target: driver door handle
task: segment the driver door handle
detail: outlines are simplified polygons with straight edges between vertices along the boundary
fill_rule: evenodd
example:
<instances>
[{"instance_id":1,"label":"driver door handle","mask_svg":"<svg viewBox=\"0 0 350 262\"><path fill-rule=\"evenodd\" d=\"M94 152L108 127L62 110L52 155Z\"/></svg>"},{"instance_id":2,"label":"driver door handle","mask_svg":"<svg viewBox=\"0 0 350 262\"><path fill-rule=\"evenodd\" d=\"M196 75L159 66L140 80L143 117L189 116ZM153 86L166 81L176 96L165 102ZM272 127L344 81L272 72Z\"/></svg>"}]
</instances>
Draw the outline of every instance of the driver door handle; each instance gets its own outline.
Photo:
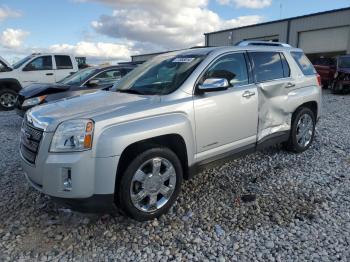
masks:
<instances>
[{"instance_id":1,"label":"driver door handle","mask_svg":"<svg viewBox=\"0 0 350 262\"><path fill-rule=\"evenodd\" d=\"M249 98L250 98L250 97L255 95L255 92L251 91L245 91L242 95L242 97Z\"/></svg>"},{"instance_id":2,"label":"driver door handle","mask_svg":"<svg viewBox=\"0 0 350 262\"><path fill-rule=\"evenodd\" d=\"M52 76L54 74L52 73L46 73L47 76Z\"/></svg>"}]
</instances>

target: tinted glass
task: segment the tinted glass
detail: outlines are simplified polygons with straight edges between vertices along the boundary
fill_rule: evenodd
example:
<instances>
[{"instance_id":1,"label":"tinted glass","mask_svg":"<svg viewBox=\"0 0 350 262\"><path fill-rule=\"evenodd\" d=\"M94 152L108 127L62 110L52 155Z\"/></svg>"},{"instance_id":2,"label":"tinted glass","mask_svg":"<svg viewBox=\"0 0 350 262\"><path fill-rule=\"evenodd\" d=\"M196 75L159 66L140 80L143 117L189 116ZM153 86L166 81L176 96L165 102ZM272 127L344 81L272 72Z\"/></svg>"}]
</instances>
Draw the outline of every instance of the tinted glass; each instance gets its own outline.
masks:
<instances>
[{"instance_id":1,"label":"tinted glass","mask_svg":"<svg viewBox=\"0 0 350 262\"><path fill-rule=\"evenodd\" d=\"M246 85L249 83L246 63L244 55L241 52L236 54L226 55L218 59L208 70L205 74L203 80L210 78L223 78L227 79L231 86L239 86Z\"/></svg>"},{"instance_id":2,"label":"tinted glass","mask_svg":"<svg viewBox=\"0 0 350 262\"><path fill-rule=\"evenodd\" d=\"M282 61L279 53L277 52L249 52L250 56L252 60L254 71L255 78L257 82L262 82L271 80L284 78L285 73L283 69Z\"/></svg>"},{"instance_id":3,"label":"tinted glass","mask_svg":"<svg viewBox=\"0 0 350 262\"><path fill-rule=\"evenodd\" d=\"M15 69L17 69L30 60L33 56L31 55L29 56L28 56L18 61L11 66Z\"/></svg>"},{"instance_id":4,"label":"tinted glass","mask_svg":"<svg viewBox=\"0 0 350 262\"><path fill-rule=\"evenodd\" d=\"M92 79L96 79L99 80L99 85L102 85L111 83L111 84L120 79L121 79L122 75L121 70L113 69L115 70L111 70L103 72L99 74L95 77Z\"/></svg>"},{"instance_id":5,"label":"tinted glass","mask_svg":"<svg viewBox=\"0 0 350 262\"><path fill-rule=\"evenodd\" d=\"M30 71L45 70L52 70L52 57L50 56L42 56L35 59L26 66L26 69Z\"/></svg>"},{"instance_id":6,"label":"tinted glass","mask_svg":"<svg viewBox=\"0 0 350 262\"><path fill-rule=\"evenodd\" d=\"M81 70L69 76L68 76L59 82L59 83L64 85L79 86L82 84L95 74L98 69L94 68L88 68Z\"/></svg>"},{"instance_id":7,"label":"tinted glass","mask_svg":"<svg viewBox=\"0 0 350 262\"><path fill-rule=\"evenodd\" d=\"M316 71L311 63L304 53L300 52L291 52L291 54L294 59L305 76L306 75L312 75L316 74Z\"/></svg>"},{"instance_id":8,"label":"tinted glass","mask_svg":"<svg viewBox=\"0 0 350 262\"><path fill-rule=\"evenodd\" d=\"M121 79L114 87L120 92L124 92L148 95L163 95L168 94L178 89L200 63L205 59L206 55L191 54L185 55L177 55L170 54L158 56L139 66Z\"/></svg>"},{"instance_id":9,"label":"tinted glass","mask_svg":"<svg viewBox=\"0 0 350 262\"><path fill-rule=\"evenodd\" d=\"M56 55L55 57L56 65L57 69L73 69L72 61L71 60L69 56L60 55Z\"/></svg>"},{"instance_id":10,"label":"tinted glass","mask_svg":"<svg viewBox=\"0 0 350 262\"><path fill-rule=\"evenodd\" d=\"M350 56L346 57L340 57L339 60L339 67L342 68L350 68Z\"/></svg>"}]
</instances>

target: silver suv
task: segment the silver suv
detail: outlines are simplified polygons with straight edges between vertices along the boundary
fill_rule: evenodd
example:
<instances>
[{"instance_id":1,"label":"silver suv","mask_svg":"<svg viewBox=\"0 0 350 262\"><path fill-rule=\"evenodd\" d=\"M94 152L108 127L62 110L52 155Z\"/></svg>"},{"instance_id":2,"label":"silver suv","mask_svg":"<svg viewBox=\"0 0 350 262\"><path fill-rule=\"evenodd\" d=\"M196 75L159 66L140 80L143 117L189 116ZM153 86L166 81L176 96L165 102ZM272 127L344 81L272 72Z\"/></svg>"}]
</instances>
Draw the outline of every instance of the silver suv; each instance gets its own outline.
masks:
<instances>
[{"instance_id":1,"label":"silver suv","mask_svg":"<svg viewBox=\"0 0 350 262\"><path fill-rule=\"evenodd\" d=\"M183 179L187 180L204 167L223 159L240 156L277 143L283 143L287 149L299 153L309 148L314 138L316 123L320 116L321 102L321 90L319 80L312 65L300 49L282 46L246 46L190 49L158 56L135 69L119 82L115 91L103 91L63 100L31 109L26 115L23 122L20 150L24 170L29 183L38 190L79 209L115 206L129 216L140 221L155 218L166 212L178 197Z\"/></svg>"}]
</instances>

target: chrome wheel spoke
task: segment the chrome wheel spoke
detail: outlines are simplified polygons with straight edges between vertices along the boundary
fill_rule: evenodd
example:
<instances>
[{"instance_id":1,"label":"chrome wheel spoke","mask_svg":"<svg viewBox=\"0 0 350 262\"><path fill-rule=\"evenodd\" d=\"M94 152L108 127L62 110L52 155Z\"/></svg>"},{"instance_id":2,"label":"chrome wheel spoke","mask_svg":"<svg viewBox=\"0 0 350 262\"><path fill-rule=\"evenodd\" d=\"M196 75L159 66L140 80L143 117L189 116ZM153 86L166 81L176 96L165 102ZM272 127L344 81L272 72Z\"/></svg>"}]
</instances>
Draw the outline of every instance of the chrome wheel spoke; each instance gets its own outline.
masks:
<instances>
[{"instance_id":1,"label":"chrome wheel spoke","mask_svg":"<svg viewBox=\"0 0 350 262\"><path fill-rule=\"evenodd\" d=\"M131 194L131 197L132 201L139 202L141 201L147 196L146 191L142 190L136 194Z\"/></svg>"},{"instance_id":2,"label":"chrome wheel spoke","mask_svg":"<svg viewBox=\"0 0 350 262\"><path fill-rule=\"evenodd\" d=\"M173 189L167 186L163 185L160 189L159 193L162 194L163 197L168 198L171 196L173 190L171 190Z\"/></svg>"},{"instance_id":3,"label":"chrome wheel spoke","mask_svg":"<svg viewBox=\"0 0 350 262\"><path fill-rule=\"evenodd\" d=\"M163 181L164 182L170 179L171 177L176 176L175 169L174 170L173 166L169 167L161 176Z\"/></svg>"},{"instance_id":4,"label":"chrome wheel spoke","mask_svg":"<svg viewBox=\"0 0 350 262\"><path fill-rule=\"evenodd\" d=\"M146 174L140 169L138 169L135 174L133 178L133 181L137 181L142 182L146 179Z\"/></svg>"},{"instance_id":5,"label":"chrome wheel spoke","mask_svg":"<svg viewBox=\"0 0 350 262\"><path fill-rule=\"evenodd\" d=\"M152 161L152 174L155 175L159 175L162 162L160 158L154 158Z\"/></svg>"},{"instance_id":6,"label":"chrome wheel spoke","mask_svg":"<svg viewBox=\"0 0 350 262\"><path fill-rule=\"evenodd\" d=\"M157 194L153 194L149 196L149 205L150 209L155 210L153 209L157 209Z\"/></svg>"}]
</instances>

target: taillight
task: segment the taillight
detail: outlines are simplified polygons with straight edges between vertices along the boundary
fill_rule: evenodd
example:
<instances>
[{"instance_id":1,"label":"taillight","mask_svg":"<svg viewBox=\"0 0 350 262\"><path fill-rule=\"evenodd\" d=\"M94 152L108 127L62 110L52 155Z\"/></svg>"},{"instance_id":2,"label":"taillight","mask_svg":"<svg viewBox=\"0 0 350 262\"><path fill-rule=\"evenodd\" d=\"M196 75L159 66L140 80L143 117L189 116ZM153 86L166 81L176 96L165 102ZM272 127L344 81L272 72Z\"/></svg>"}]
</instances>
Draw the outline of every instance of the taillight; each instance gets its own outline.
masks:
<instances>
[{"instance_id":1,"label":"taillight","mask_svg":"<svg viewBox=\"0 0 350 262\"><path fill-rule=\"evenodd\" d=\"M321 81L321 77L318 73L317 75L317 79L319 87L321 87L322 86Z\"/></svg>"}]
</instances>

